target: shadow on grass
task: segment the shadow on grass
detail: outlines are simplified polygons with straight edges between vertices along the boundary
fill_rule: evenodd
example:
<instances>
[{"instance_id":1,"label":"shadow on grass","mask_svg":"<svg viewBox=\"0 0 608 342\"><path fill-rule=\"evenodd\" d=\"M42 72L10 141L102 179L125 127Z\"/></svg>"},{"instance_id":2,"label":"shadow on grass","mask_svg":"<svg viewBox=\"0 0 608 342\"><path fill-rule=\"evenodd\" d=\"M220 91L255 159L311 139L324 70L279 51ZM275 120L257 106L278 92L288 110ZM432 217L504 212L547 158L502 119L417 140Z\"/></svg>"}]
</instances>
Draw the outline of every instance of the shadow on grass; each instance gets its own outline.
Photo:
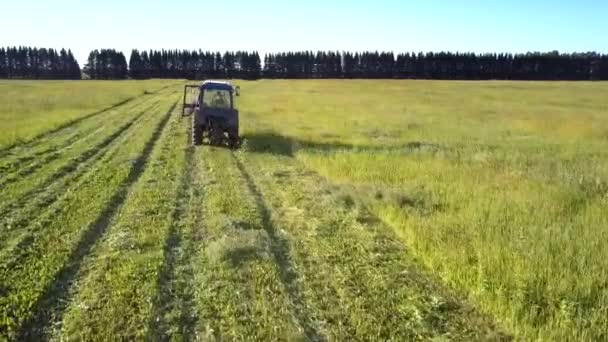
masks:
<instances>
[{"instance_id":1,"label":"shadow on grass","mask_svg":"<svg viewBox=\"0 0 608 342\"><path fill-rule=\"evenodd\" d=\"M166 312L179 304L178 330L184 340L193 340L196 318L193 313L192 293L188 293L188 288L192 283L193 274L188 269L182 273L176 270L190 263L191 252L188 239L184 237L183 226L185 212L188 208L188 190L192 183L194 168L194 148L190 145L185 151L185 165L182 171L179 188L174 204L174 209L171 215L169 231L166 237L164 245L164 260L157 277L158 295L153 302L152 314L150 318L147 340L169 340L176 337L171 335L169 331L172 322L165 317Z\"/></svg>"},{"instance_id":2,"label":"shadow on grass","mask_svg":"<svg viewBox=\"0 0 608 342\"><path fill-rule=\"evenodd\" d=\"M21 326L18 333L19 340L48 340L45 329L53 320L60 321L67 306L72 287L80 270L85 257L90 253L94 245L110 226L113 219L126 199L131 188L137 181L143 172L151 154L165 127L177 103L175 103L167 112L146 143L142 152L136 160L126 178L93 223L87 227L83 234L62 268L57 271L52 280L48 283L32 308L32 314Z\"/></svg>"},{"instance_id":3,"label":"shadow on grass","mask_svg":"<svg viewBox=\"0 0 608 342\"><path fill-rule=\"evenodd\" d=\"M259 189L241 161L232 153L238 169L245 180L248 188L254 197L258 212L261 216L263 229L266 231L270 240L270 247L273 258L278 268L280 278L294 306L294 315L297 321L302 328L307 339L313 341L326 340L312 325L312 318L306 309L306 304L297 286L296 281L297 275L289 258L290 248L287 241L278 235L276 229L272 223L269 210ZM243 258L251 257L257 255L257 250L244 250L239 252L232 258L235 258L234 262L241 263Z\"/></svg>"},{"instance_id":4,"label":"shadow on grass","mask_svg":"<svg viewBox=\"0 0 608 342\"><path fill-rule=\"evenodd\" d=\"M434 152L447 149L439 145L431 143L418 141L414 141L398 145L377 146L373 145L357 145L334 142L320 142L298 139L285 136L273 131L262 131L260 132L250 133L242 136L244 143L243 147L246 151L256 153L265 153L293 157L296 152L300 150L313 151L324 153L340 151L357 152L397 152L406 154L424 150Z\"/></svg>"}]
</instances>

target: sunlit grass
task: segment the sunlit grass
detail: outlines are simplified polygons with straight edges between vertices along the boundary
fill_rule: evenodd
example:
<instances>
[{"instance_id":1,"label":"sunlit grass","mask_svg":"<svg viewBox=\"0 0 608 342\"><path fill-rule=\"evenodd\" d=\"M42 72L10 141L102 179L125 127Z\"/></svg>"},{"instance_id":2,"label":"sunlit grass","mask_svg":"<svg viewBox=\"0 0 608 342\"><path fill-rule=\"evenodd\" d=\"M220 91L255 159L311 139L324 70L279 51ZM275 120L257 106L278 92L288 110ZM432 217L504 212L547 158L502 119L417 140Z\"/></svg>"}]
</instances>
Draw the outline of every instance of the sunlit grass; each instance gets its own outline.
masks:
<instances>
[{"instance_id":1,"label":"sunlit grass","mask_svg":"<svg viewBox=\"0 0 608 342\"><path fill-rule=\"evenodd\" d=\"M246 135L254 139L262 132L282 137L280 142L292 144L291 153L305 165L363 198L372 210L391 226L430 270L473 300L485 311L492 313L516 335L528 339L604 339L608 330L608 293L605 276L608 272L608 105L605 99L608 83L368 81L264 81L243 84L242 113Z\"/></svg>"},{"instance_id":2,"label":"sunlit grass","mask_svg":"<svg viewBox=\"0 0 608 342\"><path fill-rule=\"evenodd\" d=\"M166 113L180 94L182 81L116 82L0 82L0 148L18 145L1 153L0 207L4 241L0 246L1 336L16 336L97 339L123 337L138 338L319 339L446 339L467 340L508 339L508 334L522 340L604 340L608 338L608 122L607 83L580 82L466 82L367 80L270 80L239 82L243 95L237 99L243 145L240 151L207 147L188 148L189 117L182 117L178 106ZM154 92L38 139L44 132L146 92Z\"/></svg>"},{"instance_id":3,"label":"sunlit grass","mask_svg":"<svg viewBox=\"0 0 608 342\"><path fill-rule=\"evenodd\" d=\"M146 91L154 91L166 85L174 83L176 80L122 81L12 81L0 81L0 148L23 141L27 141L44 132L70 121L133 97L140 95Z\"/></svg>"}]
</instances>

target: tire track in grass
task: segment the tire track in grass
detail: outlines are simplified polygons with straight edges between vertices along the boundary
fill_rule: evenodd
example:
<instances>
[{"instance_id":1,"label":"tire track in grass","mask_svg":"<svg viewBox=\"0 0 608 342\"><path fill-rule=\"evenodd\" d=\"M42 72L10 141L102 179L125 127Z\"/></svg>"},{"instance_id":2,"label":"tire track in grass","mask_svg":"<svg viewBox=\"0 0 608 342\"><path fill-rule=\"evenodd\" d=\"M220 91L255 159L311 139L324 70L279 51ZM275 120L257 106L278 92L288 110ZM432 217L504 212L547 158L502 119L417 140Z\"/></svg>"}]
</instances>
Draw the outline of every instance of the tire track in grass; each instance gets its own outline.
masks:
<instances>
[{"instance_id":1,"label":"tire track in grass","mask_svg":"<svg viewBox=\"0 0 608 342\"><path fill-rule=\"evenodd\" d=\"M263 227L263 220L257 209L256 203L237 167L231 151L223 148L203 147L197 149L195 170L200 171L193 182L194 189L204 189L204 197L195 191L191 213L191 240L196 241L193 256L194 294L197 317L197 337L206 340L272 340L280 338L287 340L307 339L295 317L290 302L289 295L283 285L270 248L271 240Z\"/></svg>"},{"instance_id":2,"label":"tire track in grass","mask_svg":"<svg viewBox=\"0 0 608 342\"><path fill-rule=\"evenodd\" d=\"M26 148L31 148L37 144L44 143L47 138L54 135L62 135L64 131L72 128L80 123L96 117L100 115L116 108L127 104L143 97L149 96L151 93L146 91L140 95L130 97L94 112L82 116L64 123L48 131L43 132L39 135L34 137L27 142L19 143L9 146L4 147L0 149L0 159L10 154L14 154L21 151L16 151ZM151 94L155 94L169 88L174 85L167 85L152 92Z\"/></svg>"},{"instance_id":3,"label":"tire track in grass","mask_svg":"<svg viewBox=\"0 0 608 342\"><path fill-rule=\"evenodd\" d=\"M95 221L83 232L76 246L61 269L56 273L51 282L47 284L38 300L34 304L32 313L19 329L17 336L21 339L28 339L39 340L44 338L46 328L52 319L60 320L63 313L74 282L84 259L90 252L92 248L109 227L119 209L126 199L132 186L136 183L143 172L147 162L169 119L177 103L174 103L170 109L164 116L145 145L143 150L132 166L128 175L119 186L118 190L111 198Z\"/></svg>"},{"instance_id":4,"label":"tire track in grass","mask_svg":"<svg viewBox=\"0 0 608 342\"><path fill-rule=\"evenodd\" d=\"M307 339L313 341L318 341L325 340L325 338L314 325L312 315L308 312L307 305L296 282L298 277L290 260L290 248L288 242L278 235L277 231L272 222L268 206L266 204L263 196L257 187L253 179L246 169L243 163L232 152L232 156L240 173L244 179L250 192L254 198L258 212L262 220L262 226L268 235L271 241L270 247L274 261L278 269L278 273L292 304L292 309L298 325L301 327Z\"/></svg>"},{"instance_id":5,"label":"tire track in grass","mask_svg":"<svg viewBox=\"0 0 608 342\"><path fill-rule=\"evenodd\" d=\"M0 186L8 184L18 178L31 174L37 169L61 157L62 153L69 149L74 145L88 138L92 133L100 129L99 125L95 125L98 119L81 123L86 127L70 127L75 131L72 135L58 134L56 137L58 141L53 143L52 138L38 143L43 150L37 152L35 146L30 147L26 150L15 154L15 159L5 158L0 165L0 170L4 171L0 178ZM104 112L108 114L103 116L104 123L111 119L119 118L125 112L129 112L138 107L158 97L155 96L143 95L125 105L117 106ZM44 147L49 144L53 144L50 147ZM90 124L90 127L85 126Z\"/></svg>"},{"instance_id":6,"label":"tire track in grass","mask_svg":"<svg viewBox=\"0 0 608 342\"><path fill-rule=\"evenodd\" d=\"M53 218L53 214L59 209L56 204L60 205L61 199L65 193L78 188L82 178L85 180L96 172L91 166L108 159L107 155L112 155L112 150L119 147L120 143L129 137L133 131L133 127L147 120L144 114L154 107L150 107L142 112L133 120L102 142L104 146L94 153L97 154L80 164L76 163L73 168L67 168L65 173L56 174L48 179L50 183L19 198L10 208L6 208L2 212L0 223L0 261L7 262L9 266L18 264L18 258L9 259L8 256L19 255L18 251L22 250L33 241L33 233L42 228Z\"/></svg>"}]
</instances>

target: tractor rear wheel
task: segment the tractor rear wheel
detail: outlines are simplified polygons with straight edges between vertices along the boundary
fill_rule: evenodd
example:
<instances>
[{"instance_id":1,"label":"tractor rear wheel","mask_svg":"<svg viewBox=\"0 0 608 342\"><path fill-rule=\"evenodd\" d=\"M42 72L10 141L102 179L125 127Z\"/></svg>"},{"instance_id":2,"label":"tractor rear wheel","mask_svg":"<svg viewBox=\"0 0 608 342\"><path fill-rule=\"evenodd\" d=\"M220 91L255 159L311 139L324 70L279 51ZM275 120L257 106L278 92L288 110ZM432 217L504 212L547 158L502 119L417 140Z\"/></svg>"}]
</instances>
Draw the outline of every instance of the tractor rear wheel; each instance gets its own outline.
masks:
<instances>
[{"instance_id":1,"label":"tractor rear wheel","mask_svg":"<svg viewBox=\"0 0 608 342\"><path fill-rule=\"evenodd\" d=\"M209 135L210 145L217 146L221 145L223 141L224 135L223 130L218 125L213 123L214 122L210 122L209 129Z\"/></svg>"},{"instance_id":2,"label":"tractor rear wheel","mask_svg":"<svg viewBox=\"0 0 608 342\"><path fill-rule=\"evenodd\" d=\"M233 131L230 131L228 135L229 143L229 147L232 148L238 148L239 144L239 140L238 133Z\"/></svg>"},{"instance_id":3,"label":"tractor rear wheel","mask_svg":"<svg viewBox=\"0 0 608 342\"><path fill-rule=\"evenodd\" d=\"M192 133L191 131L192 137L192 145L197 146L197 145L201 145L203 141L202 131L202 127L200 125L196 125L193 119L192 129Z\"/></svg>"}]
</instances>

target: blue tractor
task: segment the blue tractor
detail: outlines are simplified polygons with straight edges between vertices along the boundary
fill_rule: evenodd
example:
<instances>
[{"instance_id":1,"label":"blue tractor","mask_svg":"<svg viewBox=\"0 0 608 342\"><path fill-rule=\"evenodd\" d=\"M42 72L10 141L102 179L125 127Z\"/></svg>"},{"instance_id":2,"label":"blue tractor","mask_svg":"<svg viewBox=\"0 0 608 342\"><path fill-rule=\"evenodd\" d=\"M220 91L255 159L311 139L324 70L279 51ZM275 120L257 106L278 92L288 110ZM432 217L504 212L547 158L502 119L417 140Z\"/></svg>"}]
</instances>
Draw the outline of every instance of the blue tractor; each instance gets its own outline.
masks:
<instances>
[{"instance_id":1,"label":"blue tractor","mask_svg":"<svg viewBox=\"0 0 608 342\"><path fill-rule=\"evenodd\" d=\"M182 115L191 114L192 120L192 145L200 145L204 143L215 146L228 146L232 148L238 147L239 143L239 114L235 107L235 96L239 96L240 91L239 87L234 87L230 82L216 81L206 81L199 85L185 85L183 103L183 110Z\"/></svg>"}]
</instances>

